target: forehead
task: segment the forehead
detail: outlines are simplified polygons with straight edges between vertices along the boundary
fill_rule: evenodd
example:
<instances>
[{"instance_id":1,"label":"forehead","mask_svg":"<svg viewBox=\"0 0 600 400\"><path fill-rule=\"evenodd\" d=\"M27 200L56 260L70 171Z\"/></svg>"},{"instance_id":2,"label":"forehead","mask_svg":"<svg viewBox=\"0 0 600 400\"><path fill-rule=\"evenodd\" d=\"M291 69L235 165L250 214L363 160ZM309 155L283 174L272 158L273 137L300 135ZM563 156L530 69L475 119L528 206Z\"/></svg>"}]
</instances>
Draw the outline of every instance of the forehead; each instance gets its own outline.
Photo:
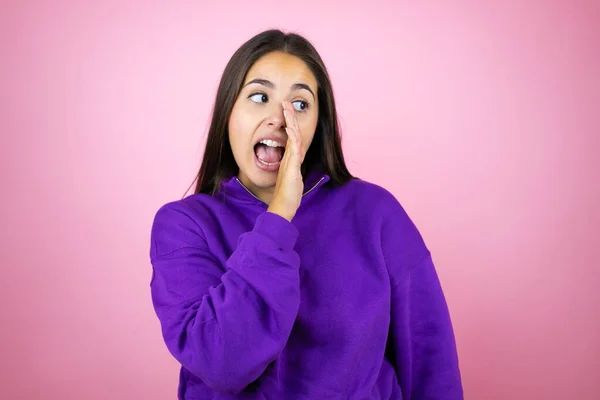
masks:
<instances>
[{"instance_id":1,"label":"forehead","mask_svg":"<svg viewBox=\"0 0 600 400\"><path fill-rule=\"evenodd\" d=\"M316 78L303 60L295 56L281 52L273 52L263 56L256 61L247 73L244 84L255 78L261 78L269 80L276 84L281 83L289 84L298 83L307 83L316 93L317 85Z\"/></svg>"}]
</instances>

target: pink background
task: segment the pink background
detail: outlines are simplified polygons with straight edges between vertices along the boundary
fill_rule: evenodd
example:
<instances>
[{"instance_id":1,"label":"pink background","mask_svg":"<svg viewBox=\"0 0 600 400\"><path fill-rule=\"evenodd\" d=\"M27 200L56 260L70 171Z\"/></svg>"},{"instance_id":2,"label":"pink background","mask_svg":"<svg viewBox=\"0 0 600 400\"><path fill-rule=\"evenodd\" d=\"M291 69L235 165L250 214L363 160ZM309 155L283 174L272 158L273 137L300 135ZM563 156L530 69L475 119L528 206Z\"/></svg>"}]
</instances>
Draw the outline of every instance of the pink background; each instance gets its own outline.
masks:
<instances>
[{"instance_id":1,"label":"pink background","mask_svg":"<svg viewBox=\"0 0 600 400\"><path fill-rule=\"evenodd\" d=\"M0 252L0 399L175 399L178 365L165 348L150 300L149 228L156 208L183 195L198 167L218 79L229 57L242 42L265 28L277 27L305 34L320 51L331 74L340 112L347 162L353 174L387 187L400 199L421 230L433 252L455 324L467 399L600 399L600 298L599 284L600 122L600 7L597 1L500 2L496 1L362 2L337 6L332 2L306 0L298 2L188 2L76 1L3 2L0 11L0 110L2 198Z\"/></svg>"}]
</instances>

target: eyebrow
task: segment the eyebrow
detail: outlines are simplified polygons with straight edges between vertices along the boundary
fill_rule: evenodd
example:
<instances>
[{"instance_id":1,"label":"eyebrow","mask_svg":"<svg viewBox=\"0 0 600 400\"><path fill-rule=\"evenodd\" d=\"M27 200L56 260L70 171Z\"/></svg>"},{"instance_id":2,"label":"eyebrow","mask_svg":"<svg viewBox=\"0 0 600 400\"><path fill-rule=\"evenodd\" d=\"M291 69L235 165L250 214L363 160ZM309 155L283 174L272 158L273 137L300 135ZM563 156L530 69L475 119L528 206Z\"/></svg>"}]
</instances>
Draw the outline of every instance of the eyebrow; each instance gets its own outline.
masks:
<instances>
[{"instance_id":1,"label":"eyebrow","mask_svg":"<svg viewBox=\"0 0 600 400\"><path fill-rule=\"evenodd\" d=\"M265 79L259 78L255 78L250 81L245 85L243 86L247 86L251 84L260 84L267 87L271 89L272 89L276 86L270 81ZM311 89L307 84L303 83L296 83L291 86L292 91L304 89L310 92L315 99L316 99L315 95Z\"/></svg>"}]
</instances>

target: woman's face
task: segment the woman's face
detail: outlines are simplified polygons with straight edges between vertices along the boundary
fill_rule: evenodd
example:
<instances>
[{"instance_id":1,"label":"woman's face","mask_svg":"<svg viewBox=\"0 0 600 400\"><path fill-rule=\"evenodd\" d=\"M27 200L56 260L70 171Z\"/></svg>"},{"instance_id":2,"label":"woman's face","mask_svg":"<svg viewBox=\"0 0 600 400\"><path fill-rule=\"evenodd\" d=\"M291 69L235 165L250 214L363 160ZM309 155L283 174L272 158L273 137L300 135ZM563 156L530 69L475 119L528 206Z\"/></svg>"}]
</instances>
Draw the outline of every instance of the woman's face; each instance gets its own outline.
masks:
<instances>
[{"instance_id":1,"label":"woman's face","mask_svg":"<svg viewBox=\"0 0 600 400\"><path fill-rule=\"evenodd\" d=\"M239 168L238 179L265 203L270 203L279 170L279 162L283 152L281 148L259 143L261 141L268 138L285 146L288 142L283 112L282 101L290 101L294 109L294 115L298 123L301 139L302 149L305 153L312 142L317 124L318 114L317 82L315 77L307 66L300 58L281 52L272 52L258 59L250 69L247 74L240 93L234 105L229 121L229 138L234 158Z\"/></svg>"}]
</instances>

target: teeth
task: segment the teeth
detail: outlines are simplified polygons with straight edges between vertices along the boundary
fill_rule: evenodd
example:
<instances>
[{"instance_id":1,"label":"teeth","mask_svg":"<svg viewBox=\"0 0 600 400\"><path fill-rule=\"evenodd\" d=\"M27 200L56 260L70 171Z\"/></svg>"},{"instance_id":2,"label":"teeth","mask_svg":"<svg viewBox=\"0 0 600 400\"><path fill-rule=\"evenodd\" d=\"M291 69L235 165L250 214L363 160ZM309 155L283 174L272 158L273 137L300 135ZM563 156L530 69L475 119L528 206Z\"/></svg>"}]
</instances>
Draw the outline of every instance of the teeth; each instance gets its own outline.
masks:
<instances>
[{"instance_id":1,"label":"teeth","mask_svg":"<svg viewBox=\"0 0 600 400\"><path fill-rule=\"evenodd\" d=\"M263 140L258 143L264 144L270 147L284 147L284 145L278 142L271 140Z\"/></svg>"}]
</instances>

